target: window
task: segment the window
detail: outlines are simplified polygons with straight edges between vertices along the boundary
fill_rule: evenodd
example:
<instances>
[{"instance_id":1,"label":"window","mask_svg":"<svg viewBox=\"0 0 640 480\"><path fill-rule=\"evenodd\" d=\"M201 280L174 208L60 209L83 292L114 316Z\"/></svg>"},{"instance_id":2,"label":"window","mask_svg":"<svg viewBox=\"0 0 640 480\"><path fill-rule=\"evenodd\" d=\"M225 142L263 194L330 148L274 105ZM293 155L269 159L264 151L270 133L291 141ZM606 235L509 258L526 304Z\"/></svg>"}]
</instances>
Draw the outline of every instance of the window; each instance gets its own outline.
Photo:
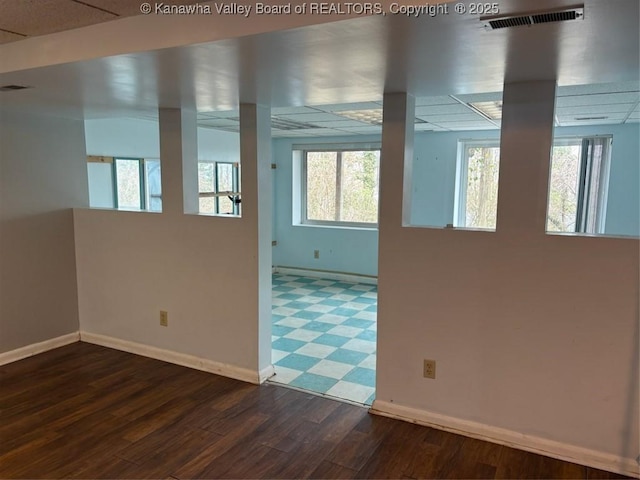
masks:
<instances>
[{"instance_id":1,"label":"window","mask_svg":"<svg viewBox=\"0 0 640 480\"><path fill-rule=\"evenodd\" d=\"M377 225L378 217L379 173L380 149L358 150L345 150L330 150L304 151L302 177L302 223L323 225L332 224L339 224L347 226L365 226L369 227Z\"/></svg>"},{"instance_id":2,"label":"window","mask_svg":"<svg viewBox=\"0 0 640 480\"><path fill-rule=\"evenodd\" d=\"M500 148L497 142L488 142L460 143L459 150L459 162L456 200L457 202L455 226L461 227L496 230Z\"/></svg>"},{"instance_id":3,"label":"window","mask_svg":"<svg viewBox=\"0 0 640 480\"><path fill-rule=\"evenodd\" d=\"M604 233L604 223L609 173L611 136L556 140L554 144L550 175L547 220L547 232L574 232L594 234Z\"/></svg>"},{"instance_id":4,"label":"window","mask_svg":"<svg viewBox=\"0 0 640 480\"><path fill-rule=\"evenodd\" d=\"M154 159L98 157L90 156L88 160L88 167L90 202L91 207L114 208L128 210L144 210L156 212L162 212L161 173L160 160Z\"/></svg>"},{"instance_id":5,"label":"window","mask_svg":"<svg viewBox=\"0 0 640 480\"><path fill-rule=\"evenodd\" d=\"M199 162L198 167L199 203L199 212L205 214L240 216L241 197L239 181L239 163L219 162Z\"/></svg>"},{"instance_id":6,"label":"window","mask_svg":"<svg viewBox=\"0 0 640 480\"><path fill-rule=\"evenodd\" d=\"M551 161L546 231L552 232L604 233L604 220L607 197L611 136L555 139ZM473 228L496 229L500 148L496 141L486 142L461 142L459 148L459 162L455 212L456 210L455 226Z\"/></svg>"}]
</instances>

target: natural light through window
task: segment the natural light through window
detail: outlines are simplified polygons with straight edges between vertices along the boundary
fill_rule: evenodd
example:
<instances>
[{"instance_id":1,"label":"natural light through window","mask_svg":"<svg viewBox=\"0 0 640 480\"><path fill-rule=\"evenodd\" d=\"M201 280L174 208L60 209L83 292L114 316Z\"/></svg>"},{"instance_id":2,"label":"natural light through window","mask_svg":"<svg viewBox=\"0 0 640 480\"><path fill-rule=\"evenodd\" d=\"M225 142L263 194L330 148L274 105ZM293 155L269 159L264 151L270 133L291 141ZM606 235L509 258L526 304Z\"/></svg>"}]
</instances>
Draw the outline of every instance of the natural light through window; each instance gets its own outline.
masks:
<instances>
[{"instance_id":1,"label":"natural light through window","mask_svg":"<svg viewBox=\"0 0 640 480\"><path fill-rule=\"evenodd\" d=\"M325 151L305 151L303 175L304 205L303 222L311 224L341 224L347 226L376 226L378 219L379 174L380 150L329 150Z\"/></svg>"},{"instance_id":2,"label":"natural light through window","mask_svg":"<svg viewBox=\"0 0 640 480\"><path fill-rule=\"evenodd\" d=\"M550 174L547 219L547 231L563 233L580 233L599 234L604 233L609 171L611 136L559 139L554 142Z\"/></svg>"},{"instance_id":3,"label":"natural light through window","mask_svg":"<svg viewBox=\"0 0 640 480\"><path fill-rule=\"evenodd\" d=\"M199 201L199 210L200 214L240 216L241 196L240 191L239 164L226 162L198 162L198 169Z\"/></svg>"},{"instance_id":4,"label":"natural light through window","mask_svg":"<svg viewBox=\"0 0 640 480\"><path fill-rule=\"evenodd\" d=\"M496 226L500 151L498 144L478 144L462 143L462 154L460 160L460 181L458 187L458 198L457 227L485 229L495 230Z\"/></svg>"}]
</instances>

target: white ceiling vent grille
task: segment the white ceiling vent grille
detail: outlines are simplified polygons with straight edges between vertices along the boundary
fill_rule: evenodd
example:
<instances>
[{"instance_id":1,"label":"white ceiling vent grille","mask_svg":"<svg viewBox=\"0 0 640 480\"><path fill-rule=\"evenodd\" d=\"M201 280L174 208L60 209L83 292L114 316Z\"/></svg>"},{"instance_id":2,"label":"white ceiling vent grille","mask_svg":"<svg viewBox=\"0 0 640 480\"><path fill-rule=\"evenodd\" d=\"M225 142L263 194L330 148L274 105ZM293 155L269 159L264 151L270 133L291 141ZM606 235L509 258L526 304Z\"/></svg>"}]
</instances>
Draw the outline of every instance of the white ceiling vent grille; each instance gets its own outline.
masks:
<instances>
[{"instance_id":1,"label":"white ceiling vent grille","mask_svg":"<svg viewBox=\"0 0 640 480\"><path fill-rule=\"evenodd\" d=\"M529 26L538 24L568 21L584 19L584 6L579 6L540 12L534 12L525 14L517 15L482 17L479 19L487 29L495 30L500 29L521 26Z\"/></svg>"}]
</instances>

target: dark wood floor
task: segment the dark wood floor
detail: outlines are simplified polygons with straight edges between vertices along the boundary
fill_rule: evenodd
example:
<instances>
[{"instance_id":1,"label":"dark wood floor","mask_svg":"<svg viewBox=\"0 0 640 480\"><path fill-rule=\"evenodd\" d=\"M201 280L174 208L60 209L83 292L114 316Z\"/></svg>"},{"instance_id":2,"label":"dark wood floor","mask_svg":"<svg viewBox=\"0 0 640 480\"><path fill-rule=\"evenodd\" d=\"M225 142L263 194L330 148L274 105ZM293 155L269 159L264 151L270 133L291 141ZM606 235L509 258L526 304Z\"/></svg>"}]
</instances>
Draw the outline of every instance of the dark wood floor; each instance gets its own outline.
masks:
<instances>
[{"instance_id":1,"label":"dark wood floor","mask_svg":"<svg viewBox=\"0 0 640 480\"><path fill-rule=\"evenodd\" d=\"M0 367L0 478L429 478L624 478L613 474L408 423L370 415L366 409L272 385L257 386L89 344L78 343Z\"/></svg>"}]
</instances>

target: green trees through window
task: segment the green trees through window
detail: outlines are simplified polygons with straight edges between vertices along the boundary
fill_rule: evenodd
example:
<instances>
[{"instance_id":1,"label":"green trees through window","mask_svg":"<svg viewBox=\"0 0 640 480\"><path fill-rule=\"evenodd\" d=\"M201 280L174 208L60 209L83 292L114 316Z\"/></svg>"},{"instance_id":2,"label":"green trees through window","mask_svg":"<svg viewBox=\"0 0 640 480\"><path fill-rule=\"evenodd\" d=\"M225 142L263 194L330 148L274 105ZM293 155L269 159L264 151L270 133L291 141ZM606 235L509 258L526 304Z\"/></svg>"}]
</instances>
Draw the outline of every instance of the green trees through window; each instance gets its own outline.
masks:
<instances>
[{"instance_id":1,"label":"green trees through window","mask_svg":"<svg viewBox=\"0 0 640 480\"><path fill-rule=\"evenodd\" d=\"M330 151L305 151L304 185L306 213L304 217L305 223L339 223L356 225L361 224L378 224L379 172L380 150L332 150Z\"/></svg>"},{"instance_id":2,"label":"green trees through window","mask_svg":"<svg viewBox=\"0 0 640 480\"><path fill-rule=\"evenodd\" d=\"M604 233L604 217L607 195L611 137L607 136L559 139L554 144L550 167L549 191L546 230L550 232ZM456 226L469 228L496 229L500 150L497 142L473 142L461 143L457 196Z\"/></svg>"}]
</instances>

